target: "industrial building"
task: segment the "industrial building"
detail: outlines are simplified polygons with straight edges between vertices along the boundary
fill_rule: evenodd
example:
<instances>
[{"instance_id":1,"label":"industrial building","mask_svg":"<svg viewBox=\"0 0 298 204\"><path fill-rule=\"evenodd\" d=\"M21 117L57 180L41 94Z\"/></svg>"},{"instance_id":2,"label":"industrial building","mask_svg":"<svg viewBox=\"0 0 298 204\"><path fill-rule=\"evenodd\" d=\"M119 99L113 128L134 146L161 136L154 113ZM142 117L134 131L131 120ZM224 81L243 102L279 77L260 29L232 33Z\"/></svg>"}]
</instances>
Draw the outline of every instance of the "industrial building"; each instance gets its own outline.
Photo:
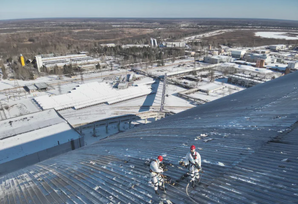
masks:
<instances>
[{"instance_id":1,"label":"industrial building","mask_svg":"<svg viewBox=\"0 0 298 204\"><path fill-rule=\"evenodd\" d=\"M286 45L281 44L279 45L271 45L270 44L269 49L273 51L278 51L286 49Z\"/></svg>"},{"instance_id":2,"label":"industrial building","mask_svg":"<svg viewBox=\"0 0 298 204\"><path fill-rule=\"evenodd\" d=\"M246 50L231 50L231 55L233 58L237 58L238 59L243 58L243 57L246 52Z\"/></svg>"},{"instance_id":3,"label":"industrial building","mask_svg":"<svg viewBox=\"0 0 298 204\"><path fill-rule=\"evenodd\" d=\"M231 62L232 58L228 56L225 56L217 55L215 56L208 56L204 57L204 62L212 64L216 64L221 63Z\"/></svg>"},{"instance_id":4,"label":"industrial building","mask_svg":"<svg viewBox=\"0 0 298 204\"><path fill-rule=\"evenodd\" d=\"M186 47L186 42L180 41L182 42L168 42L164 43L166 47L171 48L175 48L173 47L178 48L182 48Z\"/></svg>"},{"instance_id":5,"label":"industrial building","mask_svg":"<svg viewBox=\"0 0 298 204\"><path fill-rule=\"evenodd\" d=\"M261 59L262 61L263 59L265 63L268 64L272 62L272 59L270 55L266 54L259 54L255 53L252 53L245 55L245 59L249 62L256 62Z\"/></svg>"},{"instance_id":6,"label":"industrial building","mask_svg":"<svg viewBox=\"0 0 298 204\"><path fill-rule=\"evenodd\" d=\"M143 48L144 47L150 47L150 45L144 44L128 44L120 46L124 49L135 47Z\"/></svg>"},{"instance_id":7,"label":"industrial building","mask_svg":"<svg viewBox=\"0 0 298 204\"><path fill-rule=\"evenodd\" d=\"M296 72L205 104L155 122L132 129L103 139L87 148L81 148L0 177L0 199L3 204L12 204L21 203L25 204L80 203L166 203L200 204L221 203L240 204L263 203L297 203L298 181L297 161L298 149L298 125L297 80L298 72ZM163 173L179 184L174 186L166 184L166 201L155 193L149 174L149 168L146 164L159 155L163 155L167 170ZM202 168L200 184L194 188L188 188L190 177L182 178L189 170L177 164L183 160L191 145L195 145L196 151L200 153L202 160Z\"/></svg>"},{"instance_id":8,"label":"industrial building","mask_svg":"<svg viewBox=\"0 0 298 204\"><path fill-rule=\"evenodd\" d=\"M265 66L265 60L263 59L258 59L256 63L256 67L260 68L264 68Z\"/></svg>"},{"instance_id":9,"label":"industrial building","mask_svg":"<svg viewBox=\"0 0 298 204\"><path fill-rule=\"evenodd\" d=\"M47 91L50 87L47 83L41 82L40 83L30 84L24 86L24 89L30 93L37 91Z\"/></svg>"},{"instance_id":10,"label":"industrial building","mask_svg":"<svg viewBox=\"0 0 298 204\"><path fill-rule=\"evenodd\" d=\"M239 85L245 87L252 87L256 85L264 83L265 82L257 80L250 78L252 77L248 77L236 75L230 75L228 78L228 83Z\"/></svg>"},{"instance_id":11,"label":"industrial building","mask_svg":"<svg viewBox=\"0 0 298 204\"><path fill-rule=\"evenodd\" d=\"M267 49L263 50L265 49L259 49L261 50L256 50L252 51L255 53L262 54L269 54L270 52L270 50L265 50Z\"/></svg>"},{"instance_id":12,"label":"industrial building","mask_svg":"<svg viewBox=\"0 0 298 204\"><path fill-rule=\"evenodd\" d=\"M61 110L70 108L79 109L99 104L107 103L108 104L112 104L131 99L147 95L151 93L151 89L150 86L142 85L130 87L129 89L115 89L108 84L104 83L93 82L91 83L81 84L73 90L68 93L49 97L51 96L46 95L35 97L34 99L39 106L44 110L49 109Z\"/></svg>"},{"instance_id":13,"label":"industrial building","mask_svg":"<svg viewBox=\"0 0 298 204\"><path fill-rule=\"evenodd\" d=\"M298 61L294 61L296 62L289 62L288 64L288 68L293 69L298 69Z\"/></svg>"},{"instance_id":14,"label":"industrial building","mask_svg":"<svg viewBox=\"0 0 298 204\"><path fill-rule=\"evenodd\" d=\"M84 142L83 138L62 118L59 115L55 110L51 109L51 110L44 111L8 119L0 121L0 175L31 165L49 158L83 146Z\"/></svg>"},{"instance_id":15,"label":"industrial building","mask_svg":"<svg viewBox=\"0 0 298 204\"><path fill-rule=\"evenodd\" d=\"M106 44L100 44L100 46L105 47L116 47L116 44L114 43L108 43Z\"/></svg>"},{"instance_id":16,"label":"industrial building","mask_svg":"<svg viewBox=\"0 0 298 204\"><path fill-rule=\"evenodd\" d=\"M153 38L151 38L150 41L151 47L158 47L157 40Z\"/></svg>"},{"instance_id":17,"label":"industrial building","mask_svg":"<svg viewBox=\"0 0 298 204\"><path fill-rule=\"evenodd\" d=\"M36 59L36 63L38 71L41 72L41 68L45 68L48 70L52 70L56 67L61 68L65 65L69 65L71 64L75 66L78 65L94 64L100 63L100 59L95 58L88 56L85 54L74 54L70 55L63 56L49 57L42 57L42 55L39 55L35 57Z\"/></svg>"}]
</instances>

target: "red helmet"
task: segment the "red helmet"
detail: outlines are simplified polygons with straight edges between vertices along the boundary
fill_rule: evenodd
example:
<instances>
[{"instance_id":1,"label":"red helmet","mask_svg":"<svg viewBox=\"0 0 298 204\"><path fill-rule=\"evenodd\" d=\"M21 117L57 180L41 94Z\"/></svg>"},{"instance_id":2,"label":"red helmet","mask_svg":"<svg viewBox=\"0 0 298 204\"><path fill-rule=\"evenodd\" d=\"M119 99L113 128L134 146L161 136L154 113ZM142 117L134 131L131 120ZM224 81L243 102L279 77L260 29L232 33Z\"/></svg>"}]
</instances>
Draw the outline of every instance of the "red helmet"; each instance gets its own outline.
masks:
<instances>
[{"instance_id":1,"label":"red helmet","mask_svg":"<svg viewBox=\"0 0 298 204\"><path fill-rule=\"evenodd\" d=\"M196 148L193 144L190 148L190 150L195 150Z\"/></svg>"},{"instance_id":2,"label":"red helmet","mask_svg":"<svg viewBox=\"0 0 298 204\"><path fill-rule=\"evenodd\" d=\"M163 161L163 157L162 156L158 156L158 159L161 163Z\"/></svg>"}]
</instances>

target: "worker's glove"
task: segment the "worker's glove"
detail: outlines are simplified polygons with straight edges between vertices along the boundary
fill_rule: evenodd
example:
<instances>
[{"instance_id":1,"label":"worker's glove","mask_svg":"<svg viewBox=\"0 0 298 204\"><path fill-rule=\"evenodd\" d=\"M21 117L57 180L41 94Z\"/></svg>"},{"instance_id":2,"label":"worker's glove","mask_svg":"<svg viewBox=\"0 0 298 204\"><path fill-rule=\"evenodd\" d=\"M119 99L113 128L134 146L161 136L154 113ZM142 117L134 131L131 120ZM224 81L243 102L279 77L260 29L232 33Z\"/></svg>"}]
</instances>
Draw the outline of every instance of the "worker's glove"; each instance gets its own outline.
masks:
<instances>
[{"instance_id":1,"label":"worker's glove","mask_svg":"<svg viewBox=\"0 0 298 204\"><path fill-rule=\"evenodd\" d=\"M196 162L195 167L200 170L200 167Z\"/></svg>"},{"instance_id":2,"label":"worker's glove","mask_svg":"<svg viewBox=\"0 0 298 204\"><path fill-rule=\"evenodd\" d=\"M185 166L185 164L182 160L181 162L180 160L179 165L184 166Z\"/></svg>"},{"instance_id":3,"label":"worker's glove","mask_svg":"<svg viewBox=\"0 0 298 204\"><path fill-rule=\"evenodd\" d=\"M189 164L184 166L187 168L189 168Z\"/></svg>"}]
</instances>

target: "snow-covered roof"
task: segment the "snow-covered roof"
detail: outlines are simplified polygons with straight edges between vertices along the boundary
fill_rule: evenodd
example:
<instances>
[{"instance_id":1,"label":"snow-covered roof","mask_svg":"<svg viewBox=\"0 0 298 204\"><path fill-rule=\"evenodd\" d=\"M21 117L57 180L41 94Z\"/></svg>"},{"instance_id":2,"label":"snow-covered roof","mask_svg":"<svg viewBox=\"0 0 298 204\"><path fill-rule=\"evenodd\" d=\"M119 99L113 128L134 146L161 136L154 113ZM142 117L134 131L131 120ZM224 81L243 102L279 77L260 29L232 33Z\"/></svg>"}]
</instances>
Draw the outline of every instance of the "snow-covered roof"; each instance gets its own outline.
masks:
<instances>
[{"instance_id":1,"label":"snow-covered roof","mask_svg":"<svg viewBox=\"0 0 298 204\"><path fill-rule=\"evenodd\" d=\"M278 69L279 70L285 71L285 70L288 66L288 64L284 64L277 63L273 64L270 64L266 65L266 68L274 69Z\"/></svg>"},{"instance_id":2,"label":"snow-covered roof","mask_svg":"<svg viewBox=\"0 0 298 204\"><path fill-rule=\"evenodd\" d=\"M78 139L80 136L76 131L72 129L70 125L63 119L59 116L54 109L44 111L26 115L8 119L6 120L0 121L0 163L4 163L33 153L53 147L57 145L57 141L62 144L71 140L72 139Z\"/></svg>"},{"instance_id":3,"label":"snow-covered roof","mask_svg":"<svg viewBox=\"0 0 298 204\"><path fill-rule=\"evenodd\" d=\"M298 123L297 82L298 72L287 75L211 102L147 125L141 126L107 138L97 143L42 162L4 176L0 178L0 197L1 203L144 203L159 203L161 197L156 196L150 182L149 171L144 162L163 154L165 164L168 164L168 170L164 173L175 181L188 171L177 164L188 153L190 145L195 145L202 158L203 173L201 173L201 185L193 189L187 187L189 178L181 179L176 187L166 184L167 192L163 197L175 203L297 203L298 181L298 166L297 162L298 148Z\"/></svg>"},{"instance_id":4,"label":"snow-covered roof","mask_svg":"<svg viewBox=\"0 0 298 204\"><path fill-rule=\"evenodd\" d=\"M145 85L141 85L136 87L130 87L127 89L114 89L109 85L105 83L92 82L92 83L83 84L77 87L69 93L55 96L51 96L51 97L47 95L41 96L34 98L35 100L44 110L47 109L55 108L56 110L60 110L73 107L77 109L98 104L107 102L107 103L111 104L137 97L147 95L152 92L151 91L150 87Z\"/></svg>"}]
</instances>

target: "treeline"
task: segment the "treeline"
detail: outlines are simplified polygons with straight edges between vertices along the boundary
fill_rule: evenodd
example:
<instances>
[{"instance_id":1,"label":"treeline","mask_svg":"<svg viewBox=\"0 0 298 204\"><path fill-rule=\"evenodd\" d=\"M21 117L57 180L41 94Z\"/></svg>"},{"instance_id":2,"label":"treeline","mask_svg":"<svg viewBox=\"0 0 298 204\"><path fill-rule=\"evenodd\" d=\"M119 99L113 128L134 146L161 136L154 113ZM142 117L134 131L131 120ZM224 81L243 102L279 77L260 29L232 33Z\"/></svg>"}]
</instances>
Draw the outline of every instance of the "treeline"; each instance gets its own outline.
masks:
<instances>
[{"instance_id":1,"label":"treeline","mask_svg":"<svg viewBox=\"0 0 298 204\"><path fill-rule=\"evenodd\" d=\"M122 58L122 60L117 62L124 64L122 65L129 64L143 62L148 62L150 65L154 61L158 60L162 62L162 66L164 64L163 60L169 58L173 58L174 62L176 57L181 56L185 54L185 50L182 48L166 48L160 49L162 48L140 47L135 47L127 48L123 49L120 45L113 47L103 47L99 46L91 50L91 54L102 56L112 56L116 59Z\"/></svg>"}]
</instances>

